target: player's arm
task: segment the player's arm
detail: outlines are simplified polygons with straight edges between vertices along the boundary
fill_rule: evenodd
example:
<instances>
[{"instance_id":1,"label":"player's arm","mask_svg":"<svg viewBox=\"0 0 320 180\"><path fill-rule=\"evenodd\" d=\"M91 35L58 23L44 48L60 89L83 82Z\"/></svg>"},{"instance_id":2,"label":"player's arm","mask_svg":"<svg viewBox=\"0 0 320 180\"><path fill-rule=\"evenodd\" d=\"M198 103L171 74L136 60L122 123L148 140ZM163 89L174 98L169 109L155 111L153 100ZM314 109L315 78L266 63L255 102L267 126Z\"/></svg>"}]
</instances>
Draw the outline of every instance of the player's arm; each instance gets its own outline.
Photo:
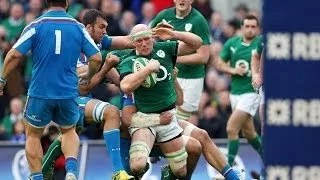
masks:
<instances>
[{"instance_id":1,"label":"player's arm","mask_svg":"<svg viewBox=\"0 0 320 180\"><path fill-rule=\"evenodd\" d=\"M185 32L173 31L172 29L166 28L153 28L152 31L153 37L159 38L162 40L177 40L179 41L177 54L178 56L190 54L198 49L199 49L202 44L202 39L198 36L194 34L189 32Z\"/></svg>"},{"instance_id":2,"label":"player's arm","mask_svg":"<svg viewBox=\"0 0 320 180\"><path fill-rule=\"evenodd\" d=\"M116 86L120 86L120 76L117 70L115 69L117 68L112 68L105 76L105 78L109 79L112 83L113 82Z\"/></svg>"},{"instance_id":3,"label":"player's arm","mask_svg":"<svg viewBox=\"0 0 320 180\"><path fill-rule=\"evenodd\" d=\"M141 85L148 75L149 75L154 72L158 72L160 67L160 63L158 61L151 59L145 68L143 68L139 71L132 73L123 73L120 75L120 79L122 79L120 82L120 87L122 91L126 94L130 94Z\"/></svg>"},{"instance_id":4,"label":"player's arm","mask_svg":"<svg viewBox=\"0 0 320 180\"><path fill-rule=\"evenodd\" d=\"M180 85L177 79L178 70L175 66L174 71L174 81L175 89L177 97L176 104L177 106L181 106L183 103L183 90Z\"/></svg>"},{"instance_id":5,"label":"player's arm","mask_svg":"<svg viewBox=\"0 0 320 180\"><path fill-rule=\"evenodd\" d=\"M197 49L196 53L191 54L182 56L178 56L177 59L177 63L192 65L193 64L207 64L209 58L210 52L210 46L208 45L203 45L198 49Z\"/></svg>"},{"instance_id":6,"label":"player's arm","mask_svg":"<svg viewBox=\"0 0 320 180\"><path fill-rule=\"evenodd\" d=\"M132 41L130 37L130 36L126 35L128 36L114 36L113 35L111 44L110 48L111 50L120 49L127 49L134 48Z\"/></svg>"},{"instance_id":7,"label":"player's arm","mask_svg":"<svg viewBox=\"0 0 320 180\"><path fill-rule=\"evenodd\" d=\"M20 38L19 39L12 48L7 54L4 61L2 72L0 79L0 96L1 94L2 96L4 87L9 76L14 69L16 69L20 62L21 57L25 54L30 50L32 46L32 42L35 36L36 32L36 28L35 27L31 27L29 28L24 30Z\"/></svg>"},{"instance_id":8,"label":"player's arm","mask_svg":"<svg viewBox=\"0 0 320 180\"><path fill-rule=\"evenodd\" d=\"M119 62L119 58L118 57L111 54L108 54L108 55L106 58L105 62L100 71L99 71L95 74L94 75L90 81L90 83L86 85L79 85L79 90L81 95L84 95L88 93L95 87L100 83L102 82L106 74ZM80 71L79 69L78 71Z\"/></svg>"},{"instance_id":9,"label":"player's arm","mask_svg":"<svg viewBox=\"0 0 320 180\"><path fill-rule=\"evenodd\" d=\"M230 67L227 63L231 58L231 52L230 48L231 40L233 39L229 39L224 45L224 46L221 52L220 51L220 55L218 58L214 59L213 63L216 69L219 71L233 75L237 75L242 76L246 73L244 69L240 68L236 68Z\"/></svg>"},{"instance_id":10,"label":"player's arm","mask_svg":"<svg viewBox=\"0 0 320 180\"><path fill-rule=\"evenodd\" d=\"M197 18L196 24L194 24L192 32L195 34L196 34L201 38L203 42L200 48L196 50L196 52L189 55L179 56L177 58L177 63L193 65L194 64L207 64L210 54L210 38L209 27L207 22L202 16Z\"/></svg>"}]
</instances>

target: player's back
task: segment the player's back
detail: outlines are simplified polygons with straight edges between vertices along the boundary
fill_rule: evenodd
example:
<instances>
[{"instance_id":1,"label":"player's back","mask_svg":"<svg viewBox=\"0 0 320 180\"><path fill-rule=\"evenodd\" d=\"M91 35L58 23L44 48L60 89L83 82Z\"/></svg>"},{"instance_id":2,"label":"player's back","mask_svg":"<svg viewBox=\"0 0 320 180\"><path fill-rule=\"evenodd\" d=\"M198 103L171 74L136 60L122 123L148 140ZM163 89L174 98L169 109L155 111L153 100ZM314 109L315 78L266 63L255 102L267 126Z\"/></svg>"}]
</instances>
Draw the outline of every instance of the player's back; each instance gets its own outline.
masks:
<instances>
[{"instance_id":1,"label":"player's back","mask_svg":"<svg viewBox=\"0 0 320 180\"><path fill-rule=\"evenodd\" d=\"M32 58L33 64L32 79L29 90L28 96L51 99L63 99L72 98L77 96L77 82L78 78L76 72L76 68L77 60L82 49L82 45L84 40L84 27L64 11L50 11L42 16L25 28L24 33L35 33L33 37L31 50L32 52Z\"/></svg>"}]
</instances>

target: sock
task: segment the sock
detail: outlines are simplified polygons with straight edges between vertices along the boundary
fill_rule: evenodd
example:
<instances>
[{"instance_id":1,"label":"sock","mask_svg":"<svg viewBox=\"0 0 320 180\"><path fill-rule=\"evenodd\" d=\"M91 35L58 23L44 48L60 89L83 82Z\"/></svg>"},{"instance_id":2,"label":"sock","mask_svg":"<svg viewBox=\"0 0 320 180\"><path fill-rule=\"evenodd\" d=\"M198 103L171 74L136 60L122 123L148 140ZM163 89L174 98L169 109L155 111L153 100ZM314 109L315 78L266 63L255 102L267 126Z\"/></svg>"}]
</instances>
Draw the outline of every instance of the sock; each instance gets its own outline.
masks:
<instances>
[{"instance_id":1,"label":"sock","mask_svg":"<svg viewBox=\"0 0 320 180\"><path fill-rule=\"evenodd\" d=\"M227 165L227 166L223 168L221 173L225 178L227 180L239 180L239 178L236 172L232 169L230 165Z\"/></svg>"},{"instance_id":2,"label":"sock","mask_svg":"<svg viewBox=\"0 0 320 180\"><path fill-rule=\"evenodd\" d=\"M112 130L104 131L103 133L104 139L106 144L107 150L111 158L114 171L115 172L119 171L124 169L121 161L120 146L120 130L118 129L110 129Z\"/></svg>"},{"instance_id":3,"label":"sock","mask_svg":"<svg viewBox=\"0 0 320 180\"><path fill-rule=\"evenodd\" d=\"M183 112L180 110L176 109L176 118L179 120L184 120L188 121L192 114L193 113L187 112Z\"/></svg>"},{"instance_id":4,"label":"sock","mask_svg":"<svg viewBox=\"0 0 320 180\"><path fill-rule=\"evenodd\" d=\"M131 145L131 141L130 139L121 137L120 140L120 145L121 159L124 170L128 173L130 173L131 172L130 167L129 158L130 160L129 150Z\"/></svg>"},{"instance_id":5,"label":"sock","mask_svg":"<svg viewBox=\"0 0 320 180\"><path fill-rule=\"evenodd\" d=\"M73 157L70 157L66 158L65 168L67 173L73 173L76 177L77 175L77 171L78 173L77 166L77 159Z\"/></svg>"},{"instance_id":6,"label":"sock","mask_svg":"<svg viewBox=\"0 0 320 180\"><path fill-rule=\"evenodd\" d=\"M229 140L228 145L228 162L231 167L234 163L234 160L237 154L239 146L239 139L234 139L236 140Z\"/></svg>"},{"instance_id":7,"label":"sock","mask_svg":"<svg viewBox=\"0 0 320 180\"><path fill-rule=\"evenodd\" d=\"M49 147L42 161L42 172L43 174L47 174L50 169L54 164L56 159L60 157L63 154L61 148L61 143L60 141L56 139Z\"/></svg>"},{"instance_id":8,"label":"sock","mask_svg":"<svg viewBox=\"0 0 320 180\"><path fill-rule=\"evenodd\" d=\"M34 172L36 173L32 173L29 177L30 180L43 180L43 176L41 172Z\"/></svg>"},{"instance_id":9,"label":"sock","mask_svg":"<svg viewBox=\"0 0 320 180\"><path fill-rule=\"evenodd\" d=\"M252 147L258 152L262 159L263 159L263 149L261 140L260 136L257 135L254 139L248 140L249 144L251 144Z\"/></svg>"}]
</instances>

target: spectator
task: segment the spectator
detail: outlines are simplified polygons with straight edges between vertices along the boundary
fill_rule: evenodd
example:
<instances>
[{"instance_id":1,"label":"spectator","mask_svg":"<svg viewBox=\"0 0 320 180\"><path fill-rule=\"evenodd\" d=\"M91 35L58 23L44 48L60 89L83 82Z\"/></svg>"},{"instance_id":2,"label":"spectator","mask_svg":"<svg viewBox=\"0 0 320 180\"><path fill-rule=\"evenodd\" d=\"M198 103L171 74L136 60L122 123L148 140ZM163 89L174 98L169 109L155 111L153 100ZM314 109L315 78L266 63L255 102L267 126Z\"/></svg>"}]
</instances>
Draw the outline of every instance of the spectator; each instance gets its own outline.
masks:
<instances>
[{"instance_id":1,"label":"spectator","mask_svg":"<svg viewBox=\"0 0 320 180\"><path fill-rule=\"evenodd\" d=\"M209 0L195 0L193 4L193 7L199 11L207 20L209 20L212 13L214 12L212 8L211 7L211 1Z\"/></svg>"},{"instance_id":2,"label":"spectator","mask_svg":"<svg viewBox=\"0 0 320 180\"><path fill-rule=\"evenodd\" d=\"M212 14L210 20L210 26L211 36L214 42L217 41L221 41L221 39L223 28L223 20L221 14L219 12L215 12L213 13Z\"/></svg>"},{"instance_id":3,"label":"spectator","mask_svg":"<svg viewBox=\"0 0 320 180\"><path fill-rule=\"evenodd\" d=\"M83 5L78 3L77 1L73 0L69 0L69 6L68 13L72 16L76 18L82 10L83 9Z\"/></svg>"},{"instance_id":4,"label":"spectator","mask_svg":"<svg viewBox=\"0 0 320 180\"><path fill-rule=\"evenodd\" d=\"M26 24L24 18L24 12L22 4L16 3L14 5L13 3L10 9L10 16L5 20L2 23L7 32L7 39L10 43L14 43L16 40L16 39L20 34L24 28Z\"/></svg>"},{"instance_id":5,"label":"spectator","mask_svg":"<svg viewBox=\"0 0 320 180\"><path fill-rule=\"evenodd\" d=\"M133 27L136 23L136 18L135 14L131 11L125 11L123 14L119 24L120 26L121 31L121 35L128 35Z\"/></svg>"},{"instance_id":6,"label":"spectator","mask_svg":"<svg viewBox=\"0 0 320 180\"><path fill-rule=\"evenodd\" d=\"M42 0L30 0L29 2L28 13L30 13L34 15L35 17L39 17L42 13L43 7Z\"/></svg>"},{"instance_id":7,"label":"spectator","mask_svg":"<svg viewBox=\"0 0 320 180\"><path fill-rule=\"evenodd\" d=\"M9 5L9 0L0 0L0 21L1 23L4 19L8 18L9 7L10 3Z\"/></svg>"},{"instance_id":8,"label":"spectator","mask_svg":"<svg viewBox=\"0 0 320 180\"><path fill-rule=\"evenodd\" d=\"M24 144L26 140L25 131L23 121L23 119L19 119L21 120L17 120L13 125L13 134L10 139L11 142L15 143Z\"/></svg>"},{"instance_id":9,"label":"spectator","mask_svg":"<svg viewBox=\"0 0 320 180\"><path fill-rule=\"evenodd\" d=\"M23 104L21 100L22 99L17 98L13 98L10 103L10 114L4 117L4 118L2 121L1 126L3 126L5 130L7 137L11 137L11 136L13 133L13 124L17 121L23 119Z\"/></svg>"},{"instance_id":10,"label":"spectator","mask_svg":"<svg viewBox=\"0 0 320 180\"><path fill-rule=\"evenodd\" d=\"M140 23L143 24L149 25L150 21L151 22L155 15L155 8L153 3L151 2L145 2L142 7L142 16L140 20Z\"/></svg>"}]
</instances>

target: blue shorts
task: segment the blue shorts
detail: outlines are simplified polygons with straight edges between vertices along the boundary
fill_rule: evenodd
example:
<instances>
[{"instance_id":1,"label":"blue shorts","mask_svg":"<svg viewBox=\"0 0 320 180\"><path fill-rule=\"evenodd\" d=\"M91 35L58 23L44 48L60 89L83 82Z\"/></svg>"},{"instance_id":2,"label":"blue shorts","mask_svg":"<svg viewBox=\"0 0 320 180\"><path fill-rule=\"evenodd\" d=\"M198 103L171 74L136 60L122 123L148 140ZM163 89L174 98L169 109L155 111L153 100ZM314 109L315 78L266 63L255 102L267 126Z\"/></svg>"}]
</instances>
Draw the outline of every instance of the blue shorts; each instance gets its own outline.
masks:
<instances>
[{"instance_id":1,"label":"blue shorts","mask_svg":"<svg viewBox=\"0 0 320 180\"><path fill-rule=\"evenodd\" d=\"M134 99L132 94L130 95L125 94L122 92L119 94L121 95L122 103L122 108L126 106L133 105L135 105Z\"/></svg>"},{"instance_id":2,"label":"blue shorts","mask_svg":"<svg viewBox=\"0 0 320 180\"><path fill-rule=\"evenodd\" d=\"M74 98L70 99L44 99L32 97L28 97L25 109L24 115L28 122L32 125L40 128L44 127L52 121L62 127L70 127L76 124L79 118L79 108L78 104Z\"/></svg>"}]
</instances>

